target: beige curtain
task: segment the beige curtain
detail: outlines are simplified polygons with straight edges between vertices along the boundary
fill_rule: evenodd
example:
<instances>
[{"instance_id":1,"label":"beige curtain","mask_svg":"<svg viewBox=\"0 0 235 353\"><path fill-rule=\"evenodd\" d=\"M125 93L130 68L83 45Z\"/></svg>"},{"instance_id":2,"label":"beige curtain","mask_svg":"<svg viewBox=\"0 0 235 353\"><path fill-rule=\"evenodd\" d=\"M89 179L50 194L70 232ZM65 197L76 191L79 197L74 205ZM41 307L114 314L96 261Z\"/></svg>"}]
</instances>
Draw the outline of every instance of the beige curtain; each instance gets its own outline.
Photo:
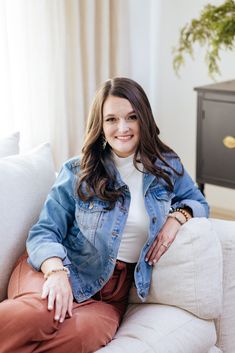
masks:
<instances>
[{"instance_id":1,"label":"beige curtain","mask_svg":"<svg viewBox=\"0 0 235 353\"><path fill-rule=\"evenodd\" d=\"M155 102L156 93L155 79L157 63L152 55L156 48L156 37L149 34L155 25L156 20L153 16L158 1L152 0L0 0L0 95L1 99L0 110L0 134L6 133L13 130L21 130L21 151L28 150L40 143L50 141L52 145L57 169L68 158L79 153L82 144L86 119L90 103L98 85L108 78L119 75L132 77L140 82Z\"/></svg>"}]
</instances>

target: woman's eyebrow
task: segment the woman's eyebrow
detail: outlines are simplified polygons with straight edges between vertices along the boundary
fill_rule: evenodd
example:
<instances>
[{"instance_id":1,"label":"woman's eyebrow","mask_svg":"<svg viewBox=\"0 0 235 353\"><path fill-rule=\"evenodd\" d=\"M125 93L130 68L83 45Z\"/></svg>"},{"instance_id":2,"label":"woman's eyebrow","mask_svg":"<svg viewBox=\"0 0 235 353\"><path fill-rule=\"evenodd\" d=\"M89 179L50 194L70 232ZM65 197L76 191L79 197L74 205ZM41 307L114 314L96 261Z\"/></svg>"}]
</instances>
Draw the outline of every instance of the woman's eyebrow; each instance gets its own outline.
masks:
<instances>
[{"instance_id":1,"label":"woman's eyebrow","mask_svg":"<svg viewBox=\"0 0 235 353\"><path fill-rule=\"evenodd\" d=\"M104 116L104 118L109 117L115 117L115 114L108 114Z\"/></svg>"},{"instance_id":2,"label":"woman's eyebrow","mask_svg":"<svg viewBox=\"0 0 235 353\"><path fill-rule=\"evenodd\" d=\"M110 117L114 117L117 115L113 114L110 113L110 114L105 115L104 118ZM136 112L133 110L129 112L125 115L127 116Z\"/></svg>"}]
</instances>

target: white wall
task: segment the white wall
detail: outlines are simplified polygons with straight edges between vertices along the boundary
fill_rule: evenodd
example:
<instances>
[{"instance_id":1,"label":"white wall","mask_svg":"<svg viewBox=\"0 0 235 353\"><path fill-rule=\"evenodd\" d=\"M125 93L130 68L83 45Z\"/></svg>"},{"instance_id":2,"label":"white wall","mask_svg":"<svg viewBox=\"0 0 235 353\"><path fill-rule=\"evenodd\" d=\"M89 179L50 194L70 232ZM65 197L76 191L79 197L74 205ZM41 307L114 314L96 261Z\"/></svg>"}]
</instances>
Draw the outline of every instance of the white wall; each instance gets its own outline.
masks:
<instances>
[{"instance_id":1,"label":"white wall","mask_svg":"<svg viewBox=\"0 0 235 353\"><path fill-rule=\"evenodd\" d=\"M160 24L160 42L158 79L157 120L161 130L163 140L175 149L182 159L185 166L195 180L196 148L196 93L192 88L214 82L208 77L207 68L204 59L205 49L197 47L195 54L195 61L188 57L186 60L186 64L181 71L181 77L177 78L172 67L172 47L177 45L179 34L179 29L193 18L198 17L203 6L209 2L204 0L160 0L161 6L159 7L161 11L158 17ZM212 206L227 209L235 212L235 190L206 184L205 190L208 202ZM221 81L235 79L235 52L223 52L221 55L221 75L216 81ZM210 1L210 3L217 4L221 4L221 1ZM234 164L230 167L235 169L235 157Z\"/></svg>"},{"instance_id":2,"label":"white wall","mask_svg":"<svg viewBox=\"0 0 235 353\"><path fill-rule=\"evenodd\" d=\"M150 100L154 112L156 113L158 104L158 92L159 88L158 81L159 59L159 48L160 26L158 18L160 12L161 0L117 0L115 3L115 8L117 35L116 40L114 44L116 51L115 61L116 65L114 75L119 76L126 76L132 78L142 85Z\"/></svg>"}]
</instances>

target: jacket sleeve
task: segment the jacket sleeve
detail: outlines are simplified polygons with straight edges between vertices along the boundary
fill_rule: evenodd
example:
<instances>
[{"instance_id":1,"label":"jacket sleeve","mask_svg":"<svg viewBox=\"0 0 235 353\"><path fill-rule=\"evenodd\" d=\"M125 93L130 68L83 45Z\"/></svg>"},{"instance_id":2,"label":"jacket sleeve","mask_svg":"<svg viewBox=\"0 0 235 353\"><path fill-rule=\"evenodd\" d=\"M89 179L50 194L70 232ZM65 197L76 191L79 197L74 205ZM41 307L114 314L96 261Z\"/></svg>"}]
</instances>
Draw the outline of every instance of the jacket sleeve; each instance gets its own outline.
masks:
<instances>
[{"instance_id":1,"label":"jacket sleeve","mask_svg":"<svg viewBox=\"0 0 235 353\"><path fill-rule=\"evenodd\" d=\"M177 208L189 207L192 211L193 217L209 217L209 207L207 202L205 198L196 185L184 167L184 172L183 176L179 176L175 173L174 192L174 196L172 200L171 206L173 210ZM182 165L179 159L175 157L174 162L174 168L178 171L182 171Z\"/></svg>"},{"instance_id":2,"label":"jacket sleeve","mask_svg":"<svg viewBox=\"0 0 235 353\"><path fill-rule=\"evenodd\" d=\"M40 215L38 222L30 230L26 244L27 249L29 256L28 262L37 270L39 271L43 262L47 259L53 257L58 257L62 259L65 265L70 263L67 257L67 252L62 243L67 234L68 229L74 223L75 207L74 191L76 184L76 178L71 169L71 166L65 164L59 174L47 198Z\"/></svg>"}]
</instances>

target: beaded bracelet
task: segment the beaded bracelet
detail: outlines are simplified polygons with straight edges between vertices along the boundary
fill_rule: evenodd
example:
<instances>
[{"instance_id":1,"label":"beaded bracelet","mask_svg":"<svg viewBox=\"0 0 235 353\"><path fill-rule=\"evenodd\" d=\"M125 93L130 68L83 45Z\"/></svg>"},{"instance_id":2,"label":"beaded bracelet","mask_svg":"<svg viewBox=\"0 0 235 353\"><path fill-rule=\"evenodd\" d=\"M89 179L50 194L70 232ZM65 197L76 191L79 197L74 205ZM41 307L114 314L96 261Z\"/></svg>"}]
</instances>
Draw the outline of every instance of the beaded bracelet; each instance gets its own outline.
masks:
<instances>
[{"instance_id":1,"label":"beaded bracelet","mask_svg":"<svg viewBox=\"0 0 235 353\"><path fill-rule=\"evenodd\" d=\"M70 276L70 272L68 268L66 267L63 267L59 268L53 269L48 272L44 274L44 278L46 279L54 273L63 271L66 272L66 273L68 277Z\"/></svg>"},{"instance_id":2,"label":"beaded bracelet","mask_svg":"<svg viewBox=\"0 0 235 353\"><path fill-rule=\"evenodd\" d=\"M189 215L188 214L184 209L180 208L176 208L175 211L175 212L179 212L183 214L187 222L189 219Z\"/></svg>"}]
</instances>

